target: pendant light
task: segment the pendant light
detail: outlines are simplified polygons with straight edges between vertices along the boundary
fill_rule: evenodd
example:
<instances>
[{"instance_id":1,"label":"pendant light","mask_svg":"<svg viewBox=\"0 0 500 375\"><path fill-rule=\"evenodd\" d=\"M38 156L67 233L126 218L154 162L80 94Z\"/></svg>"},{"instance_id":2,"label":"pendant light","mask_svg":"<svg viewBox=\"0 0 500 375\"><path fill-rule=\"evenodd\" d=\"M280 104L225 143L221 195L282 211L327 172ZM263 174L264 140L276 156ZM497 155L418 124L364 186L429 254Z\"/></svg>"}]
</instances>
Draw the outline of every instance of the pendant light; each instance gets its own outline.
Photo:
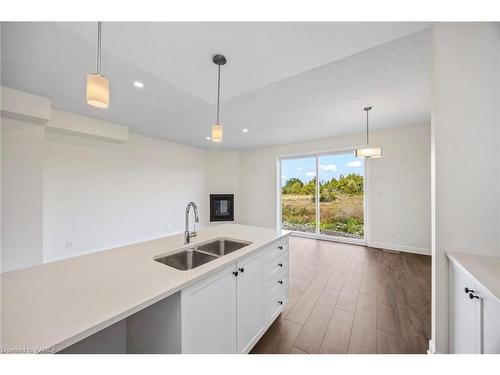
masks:
<instances>
[{"instance_id":1,"label":"pendant light","mask_svg":"<svg viewBox=\"0 0 500 375\"><path fill-rule=\"evenodd\" d=\"M107 108L109 105L109 81L102 75L101 70L101 36L102 22L98 22L98 29L97 52L97 65L95 74L89 74L87 77L87 104L100 108Z\"/></svg>"},{"instance_id":2,"label":"pendant light","mask_svg":"<svg viewBox=\"0 0 500 375\"><path fill-rule=\"evenodd\" d=\"M219 122L220 102L220 78L221 66L227 63L226 58L222 55L215 55L212 60L218 67L218 79L217 102L217 112L216 123L212 127L212 138L211 136L212 141L218 143L222 142L223 134L223 125Z\"/></svg>"},{"instance_id":3,"label":"pendant light","mask_svg":"<svg viewBox=\"0 0 500 375\"><path fill-rule=\"evenodd\" d=\"M364 110L366 113L366 147L360 149L356 149L355 152L355 156L359 158L365 159L378 158L382 157L382 148L376 147L369 147L369 111L373 108L369 106L364 108Z\"/></svg>"}]
</instances>

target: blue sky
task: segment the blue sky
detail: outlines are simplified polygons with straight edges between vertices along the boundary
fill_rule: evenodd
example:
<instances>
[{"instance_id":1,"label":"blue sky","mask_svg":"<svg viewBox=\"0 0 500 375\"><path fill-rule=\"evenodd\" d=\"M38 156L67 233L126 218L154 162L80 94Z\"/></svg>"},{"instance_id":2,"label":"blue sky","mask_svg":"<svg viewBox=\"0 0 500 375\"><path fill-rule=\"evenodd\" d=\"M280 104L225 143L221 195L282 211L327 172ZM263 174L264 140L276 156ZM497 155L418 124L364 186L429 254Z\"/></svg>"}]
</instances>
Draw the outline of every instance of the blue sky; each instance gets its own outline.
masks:
<instances>
[{"instance_id":1,"label":"blue sky","mask_svg":"<svg viewBox=\"0 0 500 375\"><path fill-rule=\"evenodd\" d=\"M353 153L349 153L345 154L342 154L319 156L319 177L320 181L327 181L334 177L337 179L342 175L346 175L350 173L355 173L360 175L364 175L363 160L354 157ZM295 177L300 179L306 183L315 177L315 157L306 157L308 158L281 160L281 179L283 184L289 179Z\"/></svg>"}]
</instances>

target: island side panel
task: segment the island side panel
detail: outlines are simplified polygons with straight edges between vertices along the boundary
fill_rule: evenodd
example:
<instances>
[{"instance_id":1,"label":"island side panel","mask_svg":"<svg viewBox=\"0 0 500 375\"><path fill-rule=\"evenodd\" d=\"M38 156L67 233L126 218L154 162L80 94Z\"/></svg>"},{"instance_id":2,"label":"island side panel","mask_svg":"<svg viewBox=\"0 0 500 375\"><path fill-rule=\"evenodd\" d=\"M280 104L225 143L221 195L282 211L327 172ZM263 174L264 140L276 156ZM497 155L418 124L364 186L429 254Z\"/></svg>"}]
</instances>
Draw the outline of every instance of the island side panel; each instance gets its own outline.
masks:
<instances>
[{"instance_id":1,"label":"island side panel","mask_svg":"<svg viewBox=\"0 0 500 375\"><path fill-rule=\"evenodd\" d=\"M180 336L181 328L181 312L180 291L140 311L126 319L127 353L134 354L179 354L181 346Z\"/></svg>"},{"instance_id":2,"label":"island side panel","mask_svg":"<svg viewBox=\"0 0 500 375\"><path fill-rule=\"evenodd\" d=\"M122 320L84 339L58 352L60 354L127 354L126 345L126 322Z\"/></svg>"}]
</instances>

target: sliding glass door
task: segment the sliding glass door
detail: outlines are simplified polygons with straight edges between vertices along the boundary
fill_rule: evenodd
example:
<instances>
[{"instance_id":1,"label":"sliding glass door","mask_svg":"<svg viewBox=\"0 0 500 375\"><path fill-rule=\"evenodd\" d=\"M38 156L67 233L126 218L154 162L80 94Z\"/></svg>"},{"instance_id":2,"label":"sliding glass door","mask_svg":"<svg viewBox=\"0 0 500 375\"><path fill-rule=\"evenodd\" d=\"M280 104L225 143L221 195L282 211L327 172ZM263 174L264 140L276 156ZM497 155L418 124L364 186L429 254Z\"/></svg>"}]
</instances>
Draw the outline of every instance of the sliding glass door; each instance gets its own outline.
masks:
<instances>
[{"instance_id":1,"label":"sliding glass door","mask_svg":"<svg viewBox=\"0 0 500 375\"><path fill-rule=\"evenodd\" d=\"M316 181L316 157L306 157L304 158L293 158L281 160L281 225L283 229L315 234L317 230L316 216L316 205L315 201L317 184Z\"/></svg>"},{"instance_id":2,"label":"sliding glass door","mask_svg":"<svg viewBox=\"0 0 500 375\"><path fill-rule=\"evenodd\" d=\"M318 169L320 185L319 210L320 215L319 224L319 234L347 238L363 239L364 235L364 169L363 160L355 158L352 153L345 154L318 155Z\"/></svg>"},{"instance_id":3,"label":"sliding glass door","mask_svg":"<svg viewBox=\"0 0 500 375\"><path fill-rule=\"evenodd\" d=\"M285 158L280 160L281 181L280 188L281 212L281 228L289 230L321 236L335 237L339 239L360 240L364 239L364 164L362 159L355 158L352 152L344 153L321 154L297 158Z\"/></svg>"}]
</instances>

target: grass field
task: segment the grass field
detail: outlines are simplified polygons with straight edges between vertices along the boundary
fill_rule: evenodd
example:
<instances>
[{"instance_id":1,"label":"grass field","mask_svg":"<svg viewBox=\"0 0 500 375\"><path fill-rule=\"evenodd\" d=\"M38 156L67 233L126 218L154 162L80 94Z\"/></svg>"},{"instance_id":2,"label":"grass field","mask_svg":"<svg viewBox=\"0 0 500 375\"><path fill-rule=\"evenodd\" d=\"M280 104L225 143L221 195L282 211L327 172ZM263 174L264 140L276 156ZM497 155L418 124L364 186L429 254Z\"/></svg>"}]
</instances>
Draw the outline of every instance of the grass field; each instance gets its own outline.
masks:
<instances>
[{"instance_id":1,"label":"grass field","mask_svg":"<svg viewBox=\"0 0 500 375\"><path fill-rule=\"evenodd\" d=\"M352 195L346 194L337 194L335 200L330 202L320 202L320 233L323 234L355 238L363 238L363 194ZM295 230L314 233L316 216L315 209L315 204L311 195L282 194L282 226L284 229Z\"/></svg>"}]
</instances>

